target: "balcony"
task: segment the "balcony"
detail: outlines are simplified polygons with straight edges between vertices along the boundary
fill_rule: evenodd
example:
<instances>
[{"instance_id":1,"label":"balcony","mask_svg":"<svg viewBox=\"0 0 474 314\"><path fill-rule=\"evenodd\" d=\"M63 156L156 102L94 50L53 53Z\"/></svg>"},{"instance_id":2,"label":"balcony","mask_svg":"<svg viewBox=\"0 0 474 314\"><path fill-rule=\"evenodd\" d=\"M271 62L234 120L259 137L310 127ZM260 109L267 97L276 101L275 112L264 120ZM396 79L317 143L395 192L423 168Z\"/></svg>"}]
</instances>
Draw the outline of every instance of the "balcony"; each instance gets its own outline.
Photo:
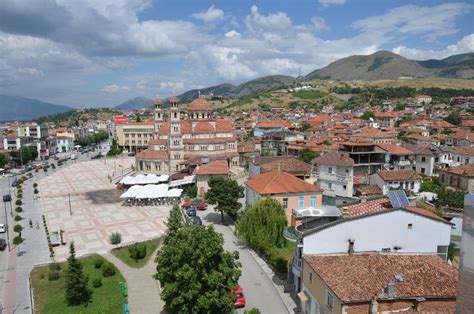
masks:
<instances>
[{"instance_id":1,"label":"balcony","mask_svg":"<svg viewBox=\"0 0 474 314\"><path fill-rule=\"evenodd\" d=\"M292 268L292 272L295 276L296 277L301 277L302 259L300 258L293 257Z\"/></svg>"},{"instance_id":2,"label":"balcony","mask_svg":"<svg viewBox=\"0 0 474 314\"><path fill-rule=\"evenodd\" d=\"M294 227L286 227L283 232L283 235L286 240L293 242L297 242L298 240L301 236L301 232L300 232Z\"/></svg>"},{"instance_id":3,"label":"balcony","mask_svg":"<svg viewBox=\"0 0 474 314\"><path fill-rule=\"evenodd\" d=\"M321 180L335 181L342 182L346 182L351 180L351 177L349 176L342 175L331 173L319 171L320 172L316 172L316 177Z\"/></svg>"}]
</instances>

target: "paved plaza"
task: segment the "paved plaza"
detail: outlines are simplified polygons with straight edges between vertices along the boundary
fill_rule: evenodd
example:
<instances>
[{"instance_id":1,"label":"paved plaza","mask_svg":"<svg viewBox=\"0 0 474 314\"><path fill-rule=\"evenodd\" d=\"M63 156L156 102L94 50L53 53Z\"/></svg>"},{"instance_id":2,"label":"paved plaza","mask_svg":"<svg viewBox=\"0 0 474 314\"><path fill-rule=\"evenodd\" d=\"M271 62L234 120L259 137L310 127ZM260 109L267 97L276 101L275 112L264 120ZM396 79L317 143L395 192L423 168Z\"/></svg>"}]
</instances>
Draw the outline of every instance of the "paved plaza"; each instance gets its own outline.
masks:
<instances>
[{"instance_id":1,"label":"paved plaza","mask_svg":"<svg viewBox=\"0 0 474 314\"><path fill-rule=\"evenodd\" d=\"M131 166L132 159L109 159L78 162L60 170L44 178L39 182L40 200L50 233L56 231L63 230L67 244L55 248L55 260L60 261L66 259L69 253L68 244L74 240L77 256L94 253L103 254L114 247L110 242L109 235L114 232L119 232L122 236L122 243L141 241L159 236L165 232L164 220L168 215L170 206L122 206L123 201L119 197L122 191L118 190L115 184L111 183L109 177L120 172L120 170Z\"/></svg>"}]
</instances>

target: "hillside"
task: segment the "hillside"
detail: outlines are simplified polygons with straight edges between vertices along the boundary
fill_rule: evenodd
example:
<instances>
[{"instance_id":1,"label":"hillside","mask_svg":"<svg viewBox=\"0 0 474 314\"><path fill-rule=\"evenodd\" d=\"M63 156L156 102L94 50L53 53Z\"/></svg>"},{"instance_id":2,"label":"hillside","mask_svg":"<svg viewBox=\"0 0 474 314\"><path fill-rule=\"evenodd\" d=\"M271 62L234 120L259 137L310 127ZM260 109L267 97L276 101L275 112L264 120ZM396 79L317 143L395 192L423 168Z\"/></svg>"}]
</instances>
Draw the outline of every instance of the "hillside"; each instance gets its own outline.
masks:
<instances>
[{"instance_id":1,"label":"hillside","mask_svg":"<svg viewBox=\"0 0 474 314\"><path fill-rule=\"evenodd\" d=\"M294 77L282 75L272 75L255 79L236 86L232 84L226 83L206 88L200 90L201 95L206 95L213 94L214 96L235 97L240 97L259 92L264 92L291 84L295 81ZM199 93L199 89L194 89L177 96L183 102L188 102L198 97Z\"/></svg>"},{"instance_id":2,"label":"hillside","mask_svg":"<svg viewBox=\"0 0 474 314\"><path fill-rule=\"evenodd\" d=\"M52 104L35 99L22 97L18 96L0 95L0 121L27 120L31 120L37 117L66 112L72 110L72 108L65 106Z\"/></svg>"},{"instance_id":3,"label":"hillside","mask_svg":"<svg viewBox=\"0 0 474 314\"><path fill-rule=\"evenodd\" d=\"M470 53L458 55L454 55L441 60L434 59L423 61L410 60L389 51L379 51L367 56L356 55L341 59L334 62L321 69L313 71L303 78L303 80L322 79L357 80L394 80L402 77L425 78L445 77L447 78L474 79L474 53Z\"/></svg>"},{"instance_id":4,"label":"hillside","mask_svg":"<svg viewBox=\"0 0 474 314\"><path fill-rule=\"evenodd\" d=\"M131 110L144 108L148 108L152 106L152 100L144 97L135 97L137 98L130 99L114 107L116 109Z\"/></svg>"}]
</instances>

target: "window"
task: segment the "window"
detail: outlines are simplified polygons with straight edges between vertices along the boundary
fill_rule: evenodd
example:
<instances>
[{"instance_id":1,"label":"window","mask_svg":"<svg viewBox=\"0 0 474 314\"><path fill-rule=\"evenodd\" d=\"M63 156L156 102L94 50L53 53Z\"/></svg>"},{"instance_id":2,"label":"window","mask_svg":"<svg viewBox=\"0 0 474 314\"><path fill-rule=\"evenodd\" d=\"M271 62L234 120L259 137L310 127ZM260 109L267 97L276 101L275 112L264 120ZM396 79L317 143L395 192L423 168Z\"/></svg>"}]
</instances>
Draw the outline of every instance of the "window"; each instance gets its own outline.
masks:
<instances>
[{"instance_id":1,"label":"window","mask_svg":"<svg viewBox=\"0 0 474 314\"><path fill-rule=\"evenodd\" d=\"M303 196L299 196L298 202L298 206L301 207L305 206L304 205L304 198Z\"/></svg>"},{"instance_id":2,"label":"window","mask_svg":"<svg viewBox=\"0 0 474 314\"><path fill-rule=\"evenodd\" d=\"M333 173L332 168L333 167L329 167L328 170L328 171L331 175Z\"/></svg>"},{"instance_id":3,"label":"window","mask_svg":"<svg viewBox=\"0 0 474 314\"><path fill-rule=\"evenodd\" d=\"M313 275L311 271L309 271L308 275L308 279L309 283L313 283L312 282Z\"/></svg>"},{"instance_id":4,"label":"window","mask_svg":"<svg viewBox=\"0 0 474 314\"><path fill-rule=\"evenodd\" d=\"M174 118L177 118L177 112L174 112Z\"/></svg>"},{"instance_id":5,"label":"window","mask_svg":"<svg viewBox=\"0 0 474 314\"><path fill-rule=\"evenodd\" d=\"M317 202L316 196L311 196L311 207L316 207L316 200Z\"/></svg>"},{"instance_id":6,"label":"window","mask_svg":"<svg viewBox=\"0 0 474 314\"><path fill-rule=\"evenodd\" d=\"M328 189L332 190L332 183L328 183Z\"/></svg>"},{"instance_id":7,"label":"window","mask_svg":"<svg viewBox=\"0 0 474 314\"><path fill-rule=\"evenodd\" d=\"M421 162L426 162L426 157L421 157Z\"/></svg>"},{"instance_id":8,"label":"window","mask_svg":"<svg viewBox=\"0 0 474 314\"><path fill-rule=\"evenodd\" d=\"M435 157L435 162L438 162L439 160L439 158L437 157Z\"/></svg>"},{"instance_id":9,"label":"window","mask_svg":"<svg viewBox=\"0 0 474 314\"><path fill-rule=\"evenodd\" d=\"M426 170L425 172L425 168L421 168L421 173L424 174L425 174Z\"/></svg>"},{"instance_id":10,"label":"window","mask_svg":"<svg viewBox=\"0 0 474 314\"><path fill-rule=\"evenodd\" d=\"M447 258L448 246L437 246L437 255L444 259L445 261Z\"/></svg>"},{"instance_id":11,"label":"window","mask_svg":"<svg viewBox=\"0 0 474 314\"><path fill-rule=\"evenodd\" d=\"M413 224L411 223L409 223L407 227L408 229L412 229L413 228Z\"/></svg>"},{"instance_id":12,"label":"window","mask_svg":"<svg viewBox=\"0 0 474 314\"><path fill-rule=\"evenodd\" d=\"M283 206L284 208L288 208L288 198L283 198Z\"/></svg>"},{"instance_id":13,"label":"window","mask_svg":"<svg viewBox=\"0 0 474 314\"><path fill-rule=\"evenodd\" d=\"M389 252L392 250L389 248L382 248L382 252Z\"/></svg>"},{"instance_id":14,"label":"window","mask_svg":"<svg viewBox=\"0 0 474 314\"><path fill-rule=\"evenodd\" d=\"M346 185L343 185L343 189L346 190L347 186L346 188Z\"/></svg>"},{"instance_id":15,"label":"window","mask_svg":"<svg viewBox=\"0 0 474 314\"><path fill-rule=\"evenodd\" d=\"M332 294L328 291L326 291L326 305L329 310L332 310L333 306L333 298Z\"/></svg>"}]
</instances>

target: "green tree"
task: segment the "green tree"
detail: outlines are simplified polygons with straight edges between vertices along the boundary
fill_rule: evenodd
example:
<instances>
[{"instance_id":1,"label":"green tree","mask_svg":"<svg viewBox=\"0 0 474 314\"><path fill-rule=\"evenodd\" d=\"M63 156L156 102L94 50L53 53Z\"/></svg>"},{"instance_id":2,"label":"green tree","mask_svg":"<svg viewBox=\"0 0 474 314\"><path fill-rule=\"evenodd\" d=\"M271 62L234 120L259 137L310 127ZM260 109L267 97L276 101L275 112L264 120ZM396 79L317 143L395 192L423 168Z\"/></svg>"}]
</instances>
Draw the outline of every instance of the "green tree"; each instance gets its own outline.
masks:
<instances>
[{"instance_id":1,"label":"green tree","mask_svg":"<svg viewBox=\"0 0 474 314\"><path fill-rule=\"evenodd\" d=\"M279 202L270 198L265 198L260 200L252 206L246 209L237 221L236 232L238 237L251 244L255 245L259 250L263 251L267 250L270 246L278 247L280 248L286 246L286 241L283 236L283 232L287 224L287 220L284 208Z\"/></svg>"},{"instance_id":2,"label":"green tree","mask_svg":"<svg viewBox=\"0 0 474 314\"><path fill-rule=\"evenodd\" d=\"M240 186L237 181L221 176L211 176L208 181L209 189L205 195L205 199L211 204L216 205L215 210L221 212L221 220L224 221L224 212L232 215L236 215L238 210L241 208L241 203L238 202L239 197L243 197L244 187Z\"/></svg>"},{"instance_id":3,"label":"green tree","mask_svg":"<svg viewBox=\"0 0 474 314\"><path fill-rule=\"evenodd\" d=\"M240 264L238 260L238 252L227 252L223 250L224 237L215 231L213 226L203 227L195 225L190 225L182 228L162 246L157 257L157 271L156 278L160 280L162 290L161 297L164 301L166 309L174 313L230 313L233 309L233 297L230 290L236 287L240 274Z\"/></svg>"},{"instance_id":4,"label":"green tree","mask_svg":"<svg viewBox=\"0 0 474 314\"><path fill-rule=\"evenodd\" d=\"M183 215L181 209L180 210L179 205L175 204L171 210L169 214L169 216L166 223L167 228L167 232L164 241L165 243L169 241L169 238L172 238L184 225L183 219Z\"/></svg>"},{"instance_id":5,"label":"green tree","mask_svg":"<svg viewBox=\"0 0 474 314\"><path fill-rule=\"evenodd\" d=\"M25 164L36 159L38 155L37 149L35 147L23 146L17 151L12 151L10 154L13 161L18 164Z\"/></svg>"},{"instance_id":6,"label":"green tree","mask_svg":"<svg viewBox=\"0 0 474 314\"><path fill-rule=\"evenodd\" d=\"M308 131L311 127L311 125L307 123L303 123L300 127L300 131L304 132Z\"/></svg>"},{"instance_id":7,"label":"green tree","mask_svg":"<svg viewBox=\"0 0 474 314\"><path fill-rule=\"evenodd\" d=\"M304 162L309 163L316 157L318 156L318 154L312 150L308 148L303 148L299 153L299 159Z\"/></svg>"},{"instance_id":8,"label":"green tree","mask_svg":"<svg viewBox=\"0 0 474 314\"><path fill-rule=\"evenodd\" d=\"M9 155L7 154L0 154L0 168L4 168L5 166L9 161Z\"/></svg>"},{"instance_id":9,"label":"green tree","mask_svg":"<svg viewBox=\"0 0 474 314\"><path fill-rule=\"evenodd\" d=\"M121 154L122 153L122 149L120 148L119 147L117 142L116 139L112 139L112 145L110 149L107 153L108 156L116 156Z\"/></svg>"},{"instance_id":10,"label":"green tree","mask_svg":"<svg viewBox=\"0 0 474 314\"><path fill-rule=\"evenodd\" d=\"M67 305L74 305L87 304L90 299L90 292L87 285L87 280L84 275L82 270L82 266L75 256L75 251L74 244L75 243L71 242L70 247L70 255L68 258L68 267L66 271L66 278L65 297Z\"/></svg>"},{"instance_id":11,"label":"green tree","mask_svg":"<svg viewBox=\"0 0 474 314\"><path fill-rule=\"evenodd\" d=\"M462 120L461 121L461 117L459 111L453 111L445 118L445 122L446 121L454 125L460 125Z\"/></svg>"},{"instance_id":12,"label":"green tree","mask_svg":"<svg viewBox=\"0 0 474 314\"><path fill-rule=\"evenodd\" d=\"M368 120L370 120L370 118L375 119L375 113L371 111L368 110L366 111L362 114L361 119Z\"/></svg>"}]
</instances>

